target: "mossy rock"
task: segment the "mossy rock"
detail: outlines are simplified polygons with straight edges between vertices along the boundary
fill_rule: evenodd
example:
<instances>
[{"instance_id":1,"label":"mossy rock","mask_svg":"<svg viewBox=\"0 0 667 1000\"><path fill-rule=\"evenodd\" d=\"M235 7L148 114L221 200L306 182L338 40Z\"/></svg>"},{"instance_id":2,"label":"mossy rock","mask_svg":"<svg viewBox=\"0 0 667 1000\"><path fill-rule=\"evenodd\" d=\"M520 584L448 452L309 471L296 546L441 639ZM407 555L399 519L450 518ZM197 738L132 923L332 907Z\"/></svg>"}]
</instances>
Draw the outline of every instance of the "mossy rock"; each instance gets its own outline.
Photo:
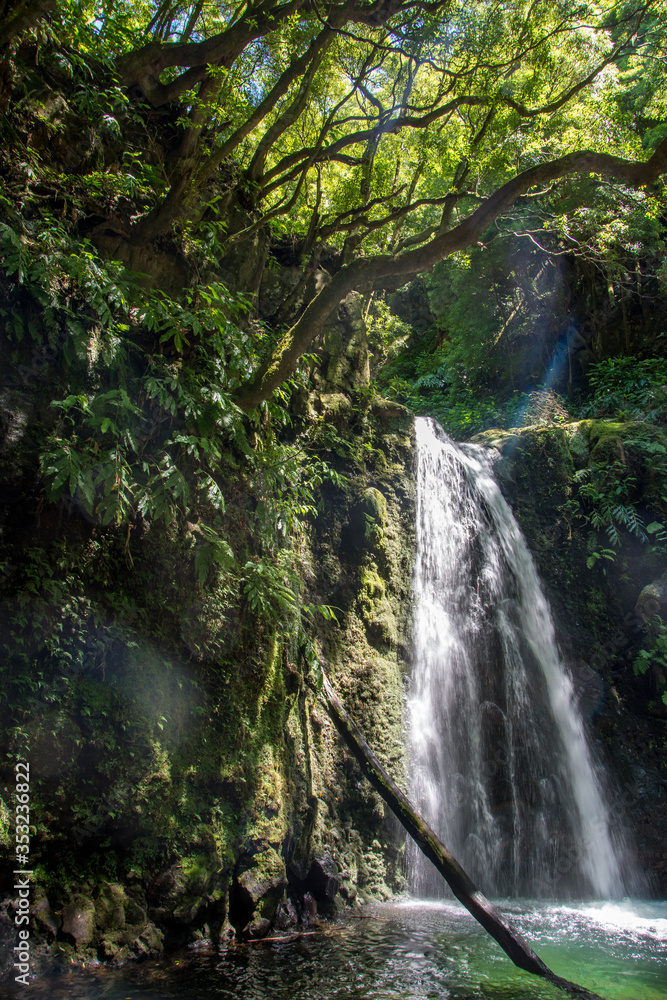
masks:
<instances>
[{"instance_id":1,"label":"mossy rock","mask_svg":"<svg viewBox=\"0 0 667 1000\"><path fill-rule=\"evenodd\" d=\"M62 932L71 936L75 941L77 952L86 948L92 941L95 933L96 911L95 905L91 899L80 894L70 903L65 906L62 912Z\"/></svg>"},{"instance_id":2,"label":"mossy rock","mask_svg":"<svg viewBox=\"0 0 667 1000\"><path fill-rule=\"evenodd\" d=\"M386 585L379 573L376 562L369 565L362 567L360 572L361 592L361 602L365 605L370 605L383 599L386 593Z\"/></svg>"},{"instance_id":3,"label":"mossy rock","mask_svg":"<svg viewBox=\"0 0 667 1000\"><path fill-rule=\"evenodd\" d=\"M381 528L385 528L387 516L387 501L383 494L376 488L370 487L363 492L363 506L366 514L374 519Z\"/></svg>"},{"instance_id":4,"label":"mossy rock","mask_svg":"<svg viewBox=\"0 0 667 1000\"><path fill-rule=\"evenodd\" d=\"M395 648L398 641L398 629L395 615L391 605L388 600L381 600L375 607L371 615L367 615L367 620L370 638L381 645Z\"/></svg>"},{"instance_id":5,"label":"mossy rock","mask_svg":"<svg viewBox=\"0 0 667 1000\"><path fill-rule=\"evenodd\" d=\"M55 937L62 923L61 916L55 914L46 896L38 896L31 908L31 917L38 929L43 933Z\"/></svg>"},{"instance_id":6,"label":"mossy rock","mask_svg":"<svg viewBox=\"0 0 667 1000\"><path fill-rule=\"evenodd\" d=\"M414 421L414 414L405 406L395 401L380 397L376 397L372 402L371 411L374 417L383 422L396 421L400 421L403 426L410 426Z\"/></svg>"},{"instance_id":7,"label":"mossy rock","mask_svg":"<svg viewBox=\"0 0 667 1000\"><path fill-rule=\"evenodd\" d=\"M339 306L334 320L329 322L323 332L323 368L327 383L350 391L361 390L368 385L370 374L366 328L362 310L363 298L358 292L350 292L346 298Z\"/></svg>"},{"instance_id":8,"label":"mossy rock","mask_svg":"<svg viewBox=\"0 0 667 1000\"><path fill-rule=\"evenodd\" d=\"M369 487L364 490L360 498L351 508L348 522L342 534L341 539L345 548L355 550L360 553L367 552L381 553L382 549L387 521L387 501L381 491L373 487Z\"/></svg>"},{"instance_id":9,"label":"mossy rock","mask_svg":"<svg viewBox=\"0 0 667 1000\"><path fill-rule=\"evenodd\" d=\"M589 465L612 466L617 462L621 463L622 465L626 465L626 457L623 442L620 436L615 434L607 434L600 437L590 452L589 461Z\"/></svg>"},{"instance_id":10,"label":"mossy rock","mask_svg":"<svg viewBox=\"0 0 667 1000\"><path fill-rule=\"evenodd\" d=\"M349 397L341 392L336 392L332 393L318 393L316 397L316 401L319 405L324 421L339 424L348 420L352 412L352 403Z\"/></svg>"},{"instance_id":11,"label":"mossy rock","mask_svg":"<svg viewBox=\"0 0 667 1000\"><path fill-rule=\"evenodd\" d=\"M574 463L575 467L579 469L583 468L587 465L590 452L590 436L589 429L585 422L578 422L567 425L563 428L566 438L568 447Z\"/></svg>"},{"instance_id":12,"label":"mossy rock","mask_svg":"<svg viewBox=\"0 0 667 1000\"><path fill-rule=\"evenodd\" d=\"M240 931L251 936L262 936L262 928L265 934L275 915L287 884L287 876L284 861L272 847L253 856L248 868L236 877L230 897L230 921ZM266 920L266 924L257 922Z\"/></svg>"},{"instance_id":13,"label":"mossy rock","mask_svg":"<svg viewBox=\"0 0 667 1000\"><path fill-rule=\"evenodd\" d=\"M147 890L152 919L160 921L174 920L184 924L190 923L208 901L208 891L222 871L222 863L217 854L198 853L184 856L181 861L164 870L150 882ZM126 903L126 921L139 923L139 920L131 920Z\"/></svg>"},{"instance_id":14,"label":"mossy rock","mask_svg":"<svg viewBox=\"0 0 667 1000\"><path fill-rule=\"evenodd\" d=\"M398 628L395 614L391 604L386 595L387 591L385 583L379 574L377 564L373 563L361 569L361 592L359 596L359 602L362 618L365 623L370 640L381 645L395 648L398 641Z\"/></svg>"},{"instance_id":15,"label":"mossy rock","mask_svg":"<svg viewBox=\"0 0 667 1000\"><path fill-rule=\"evenodd\" d=\"M121 929L125 924L125 905L127 897L121 885L114 884L107 884L102 887L95 901L96 923L98 928L102 933Z\"/></svg>"}]
</instances>

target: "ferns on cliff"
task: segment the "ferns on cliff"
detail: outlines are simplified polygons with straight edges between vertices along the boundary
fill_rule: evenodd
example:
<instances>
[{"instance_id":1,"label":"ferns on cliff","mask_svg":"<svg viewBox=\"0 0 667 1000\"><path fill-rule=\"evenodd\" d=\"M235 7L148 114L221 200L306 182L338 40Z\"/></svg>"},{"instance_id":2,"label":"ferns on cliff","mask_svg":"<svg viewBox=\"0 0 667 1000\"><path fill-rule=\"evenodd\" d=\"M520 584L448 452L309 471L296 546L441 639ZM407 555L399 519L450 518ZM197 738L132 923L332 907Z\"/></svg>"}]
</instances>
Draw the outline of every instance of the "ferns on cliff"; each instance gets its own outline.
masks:
<instances>
[{"instance_id":1,"label":"ferns on cliff","mask_svg":"<svg viewBox=\"0 0 667 1000\"><path fill-rule=\"evenodd\" d=\"M37 447L45 499L105 530L161 523L164 530L190 528L195 576L203 585L216 570L217 586L246 599L253 612L282 620L297 607L297 578L290 572L288 554L301 523L316 516L318 487L325 478L339 478L314 450L309 428L289 432L290 417L282 404L266 402L247 418L234 403L231 394L256 363L267 333L257 322L249 326L242 317L248 303L218 282L194 285L175 297L160 289L146 289L141 277L98 255L90 243L75 238L64 224L46 214L27 229L9 219L0 226L0 264L4 270L0 311L7 353L14 365L16 391L29 389L50 404L50 414L39 433ZM232 544L225 494L230 479L242 485L250 497L245 514L245 542ZM285 400L304 377L298 373L282 393Z\"/></svg>"}]
</instances>

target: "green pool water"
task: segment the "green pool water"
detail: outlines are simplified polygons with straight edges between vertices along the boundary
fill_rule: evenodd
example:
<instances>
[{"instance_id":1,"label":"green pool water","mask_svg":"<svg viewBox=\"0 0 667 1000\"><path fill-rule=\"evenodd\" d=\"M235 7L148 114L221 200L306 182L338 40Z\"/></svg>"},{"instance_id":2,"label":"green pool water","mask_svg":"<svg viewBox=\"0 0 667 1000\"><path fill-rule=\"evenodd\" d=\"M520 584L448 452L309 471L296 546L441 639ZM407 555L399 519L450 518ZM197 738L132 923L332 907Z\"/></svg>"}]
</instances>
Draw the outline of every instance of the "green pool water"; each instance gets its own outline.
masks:
<instances>
[{"instance_id":1,"label":"green pool water","mask_svg":"<svg viewBox=\"0 0 667 1000\"><path fill-rule=\"evenodd\" d=\"M517 969L458 903L408 900L364 908L363 916L349 917L298 938L233 946L218 954L206 946L176 954L164 960L116 970L95 967L85 970L59 970L36 978L28 989L32 996L78 1000L270 1000L474 1000L552 1000L566 996L559 989ZM667 996L667 902L551 903L516 900L495 901L556 974L579 983L607 1000L665 1000ZM27 996L26 988L10 989L10 996Z\"/></svg>"}]
</instances>

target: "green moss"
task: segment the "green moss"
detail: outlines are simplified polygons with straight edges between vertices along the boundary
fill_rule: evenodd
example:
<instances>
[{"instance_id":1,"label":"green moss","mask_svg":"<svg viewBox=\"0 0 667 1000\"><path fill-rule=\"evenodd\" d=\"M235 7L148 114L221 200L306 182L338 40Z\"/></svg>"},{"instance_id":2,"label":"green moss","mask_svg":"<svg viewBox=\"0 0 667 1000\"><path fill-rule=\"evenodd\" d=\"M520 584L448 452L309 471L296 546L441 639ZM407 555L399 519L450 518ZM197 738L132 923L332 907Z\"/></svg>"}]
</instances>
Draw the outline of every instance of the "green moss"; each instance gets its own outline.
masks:
<instances>
[{"instance_id":1,"label":"green moss","mask_svg":"<svg viewBox=\"0 0 667 1000\"><path fill-rule=\"evenodd\" d=\"M568 447L574 464L576 468L582 468L587 464L590 451L590 431L586 421L566 425L563 429L566 437Z\"/></svg>"},{"instance_id":2,"label":"green moss","mask_svg":"<svg viewBox=\"0 0 667 1000\"><path fill-rule=\"evenodd\" d=\"M365 511L381 528L385 528L387 517L387 501L383 494L376 488L370 487L363 492L363 498Z\"/></svg>"},{"instance_id":3,"label":"green moss","mask_svg":"<svg viewBox=\"0 0 667 1000\"><path fill-rule=\"evenodd\" d=\"M269 882L274 882L285 878L286 873L284 861L274 848L270 848L253 857L253 871L258 879Z\"/></svg>"},{"instance_id":4,"label":"green moss","mask_svg":"<svg viewBox=\"0 0 667 1000\"><path fill-rule=\"evenodd\" d=\"M360 575L362 602L372 606L372 604L384 598L386 591L385 584L379 574L377 565L371 562L370 565L361 567Z\"/></svg>"},{"instance_id":5,"label":"green moss","mask_svg":"<svg viewBox=\"0 0 667 1000\"><path fill-rule=\"evenodd\" d=\"M385 881L387 874L387 865L386 852L378 840L374 839L371 844L370 848L364 851L359 861L358 880L359 888L368 899L377 899L386 900L392 898L394 891L388 887Z\"/></svg>"},{"instance_id":6,"label":"green moss","mask_svg":"<svg viewBox=\"0 0 667 1000\"><path fill-rule=\"evenodd\" d=\"M371 632L371 636L383 645L395 646L398 640L398 631L396 619L392 606L386 595L386 586L378 572L378 568L375 562L361 568L361 589L359 601L363 619Z\"/></svg>"},{"instance_id":7,"label":"green moss","mask_svg":"<svg viewBox=\"0 0 667 1000\"><path fill-rule=\"evenodd\" d=\"M349 419L352 409L352 404L350 398L342 392L335 393L319 393L318 398L320 406L323 412L324 420L336 423L342 419L345 420Z\"/></svg>"},{"instance_id":8,"label":"green moss","mask_svg":"<svg viewBox=\"0 0 667 1000\"><path fill-rule=\"evenodd\" d=\"M2 797L0 797L0 845L3 849L8 850L12 844L12 815L8 807Z\"/></svg>"}]
</instances>

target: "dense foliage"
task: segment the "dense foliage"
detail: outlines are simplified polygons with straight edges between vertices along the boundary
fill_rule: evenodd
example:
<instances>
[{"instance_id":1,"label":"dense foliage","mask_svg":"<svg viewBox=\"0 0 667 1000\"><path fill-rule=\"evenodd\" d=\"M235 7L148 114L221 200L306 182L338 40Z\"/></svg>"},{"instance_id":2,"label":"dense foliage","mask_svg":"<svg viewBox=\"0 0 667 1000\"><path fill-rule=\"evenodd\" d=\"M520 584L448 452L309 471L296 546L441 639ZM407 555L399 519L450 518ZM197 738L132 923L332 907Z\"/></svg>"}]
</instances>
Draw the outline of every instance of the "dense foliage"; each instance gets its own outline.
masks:
<instances>
[{"instance_id":1,"label":"dense foliage","mask_svg":"<svg viewBox=\"0 0 667 1000\"><path fill-rule=\"evenodd\" d=\"M274 337L258 348L264 362L254 365L234 391L239 404L248 411L289 377L326 319L351 290L379 290L427 269L454 252L461 254L448 272L453 300L474 273L475 243L489 243L492 225L514 238L487 253L482 270L505 268L506 276L495 283L508 331L520 298L544 297L545 269L532 272L521 246L555 255L575 248L591 263L603 256L620 275L633 240L660 246L661 176L667 162L667 134L661 61L666 31L662 0L605 4L401 2L333 3L321 10L293 0L284 4L167 3L133 5L63 2L43 21L44 3L9 5L5 49L4 101L13 100L16 112L4 128L10 146L23 156L27 179L22 201L43 197L44 186L57 189L78 230L107 255L137 264L156 240L175 239L180 252L214 256L240 293L256 293L262 241L286 240L309 272L323 266L327 280L290 297L269 316ZM482 303L477 336L487 340L495 321ZM509 214L518 200L520 223Z\"/></svg>"},{"instance_id":2,"label":"dense foliage","mask_svg":"<svg viewBox=\"0 0 667 1000\"><path fill-rule=\"evenodd\" d=\"M663 214L649 234L634 231L623 254L620 248L592 259L545 232L540 238L545 246L536 247L532 234L515 226L515 231L496 235L465 255L456 255L439 265L427 280L431 324L403 339L401 352L385 363L379 376L382 389L421 412L435 415L456 437L465 437L491 426L519 426L541 419L533 394L543 392L557 393L561 403L547 415L553 418L611 416L662 421L664 417L664 358L667 347L664 319L667 308L667 288L661 278L665 235Z\"/></svg>"},{"instance_id":3,"label":"dense foliage","mask_svg":"<svg viewBox=\"0 0 667 1000\"><path fill-rule=\"evenodd\" d=\"M333 428L289 412L289 399L319 362L306 352L324 322L351 289L363 292L379 388L419 412L432 413L460 437L488 427L566 419L570 413L663 418L662 362L632 358L632 301L639 296L644 312L663 297L665 113L662 63L666 23L663 2L580 4L333 3L322 12L298 2L234 7L217 2L171 3L133 5L79 3L6 5L1 90L4 103L0 255L5 278L1 308L8 353L21 383L39 394L54 386L44 436L35 446L45 501L61 502L94 525L128 531L140 525L190 531L194 574L202 584L212 574L233 603L240 592L255 611L290 620L298 590L291 563L297 526L315 515L317 486L338 475L324 457L351 451ZM613 539L618 523L645 535L625 494L610 503L607 483L579 483L580 512ZM604 352L585 329L604 284L623 312L625 358L595 363ZM254 509L244 520L252 545L233 540L223 483L225 464L242 468ZM436 264L426 281L430 321L418 329L395 310L389 289ZM258 295L262 276L283 263L300 266L300 279L271 299ZM591 375L592 398L581 411L578 399ZM581 308L581 287L589 282L591 301Z\"/></svg>"},{"instance_id":4,"label":"dense foliage","mask_svg":"<svg viewBox=\"0 0 667 1000\"><path fill-rule=\"evenodd\" d=\"M662 2L580 4L334 3L322 11L296 1L284 4L166 3L132 6L78 2L6 5L1 89L4 103L0 256L4 272L2 311L8 354L23 385L42 393L54 379L44 437L36 446L45 501L62 502L96 526L128 530L158 521L177 530L192 524L194 572L202 583L214 569L230 595L241 591L255 610L280 616L296 602L289 552L297 524L315 515L315 488L336 474L323 456L351 447L332 429L289 412L289 399L319 362L306 353L323 324L352 289L364 293L379 388L420 412L431 412L461 437L487 426L566 418L589 372L595 396L582 412L663 418L660 362L631 359L632 331L625 300L640 294L643 310L662 297L664 234L662 175L667 149L662 63L666 24ZM603 282L622 306L627 358L594 368L602 351L585 332L586 312L568 299L572 287L590 281L592 299ZM231 542L222 468L241 464L253 500L252 551ZM391 307L388 289L435 265L427 280L431 320L417 332ZM258 295L262 275L284 263L300 266L299 280L272 299ZM611 535L633 505L598 501L595 515ZM572 355L583 343L590 356L577 370ZM594 502L592 482L580 486L581 501Z\"/></svg>"}]
</instances>

